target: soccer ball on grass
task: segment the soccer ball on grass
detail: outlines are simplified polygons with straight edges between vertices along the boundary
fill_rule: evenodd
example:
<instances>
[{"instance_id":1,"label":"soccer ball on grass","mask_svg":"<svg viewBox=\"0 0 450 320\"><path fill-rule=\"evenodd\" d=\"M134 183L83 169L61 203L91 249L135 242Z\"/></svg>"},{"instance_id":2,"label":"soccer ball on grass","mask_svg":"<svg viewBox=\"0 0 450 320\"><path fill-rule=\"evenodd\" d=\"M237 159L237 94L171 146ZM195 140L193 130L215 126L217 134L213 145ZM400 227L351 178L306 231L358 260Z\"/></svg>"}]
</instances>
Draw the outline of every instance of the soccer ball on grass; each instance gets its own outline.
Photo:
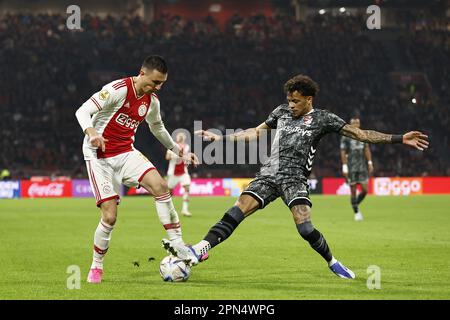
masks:
<instances>
[{"instance_id":1,"label":"soccer ball on grass","mask_svg":"<svg viewBox=\"0 0 450 320\"><path fill-rule=\"evenodd\" d=\"M170 255L163 258L160 264L160 275L164 281L174 282L178 282L187 281L190 275L191 269L189 265L179 258L172 255Z\"/></svg>"}]
</instances>

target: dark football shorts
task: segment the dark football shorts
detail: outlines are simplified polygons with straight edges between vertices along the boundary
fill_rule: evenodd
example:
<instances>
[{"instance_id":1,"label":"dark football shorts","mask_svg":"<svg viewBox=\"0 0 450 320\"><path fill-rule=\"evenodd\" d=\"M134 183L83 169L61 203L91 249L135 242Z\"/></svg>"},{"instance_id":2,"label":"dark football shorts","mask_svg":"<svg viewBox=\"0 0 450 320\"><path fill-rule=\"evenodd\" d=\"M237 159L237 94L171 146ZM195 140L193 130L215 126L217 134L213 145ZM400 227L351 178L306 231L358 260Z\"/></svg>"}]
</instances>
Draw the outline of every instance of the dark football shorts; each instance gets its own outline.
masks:
<instances>
[{"instance_id":1,"label":"dark football shorts","mask_svg":"<svg viewBox=\"0 0 450 320\"><path fill-rule=\"evenodd\" d=\"M351 186L352 185L359 183L367 183L369 178L368 171L356 171L354 172L350 171L348 175L348 182Z\"/></svg>"},{"instance_id":2,"label":"dark football shorts","mask_svg":"<svg viewBox=\"0 0 450 320\"><path fill-rule=\"evenodd\" d=\"M309 198L309 186L306 177L297 177L261 176L257 176L242 193L251 196L259 202L261 210L271 202L275 200L279 197L281 197L285 204L290 208L296 205L307 205L312 208L312 204Z\"/></svg>"}]
</instances>

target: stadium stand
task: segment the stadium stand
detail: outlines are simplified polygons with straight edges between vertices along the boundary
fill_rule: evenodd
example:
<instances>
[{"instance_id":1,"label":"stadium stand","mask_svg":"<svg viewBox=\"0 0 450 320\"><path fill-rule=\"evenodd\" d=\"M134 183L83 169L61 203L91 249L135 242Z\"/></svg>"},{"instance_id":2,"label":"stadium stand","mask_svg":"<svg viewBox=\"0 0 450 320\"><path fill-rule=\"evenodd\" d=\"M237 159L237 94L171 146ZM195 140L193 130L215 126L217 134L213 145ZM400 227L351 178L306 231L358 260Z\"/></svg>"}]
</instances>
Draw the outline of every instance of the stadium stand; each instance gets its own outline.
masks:
<instances>
[{"instance_id":1,"label":"stadium stand","mask_svg":"<svg viewBox=\"0 0 450 320\"><path fill-rule=\"evenodd\" d=\"M82 134L74 115L76 109L105 83L120 77L136 74L143 58L148 54L162 54L169 63L169 80L159 95L166 126L170 132L178 128L185 128L192 132L194 120L203 120L203 128L246 128L262 123L273 108L284 101L283 83L298 72L308 74L320 84L321 90L315 106L333 111L347 120L356 113L360 115L363 127L393 133L399 133L418 128L430 135L431 147L425 154L410 149L387 145L372 146L377 176L450 175L449 108L450 51L449 21L403 18L398 39L394 44L379 36L375 37L365 29L365 18L360 16L344 16L318 15L304 22L298 22L290 15L242 17L234 14L222 29L211 16L196 21L178 16L161 15L149 24L137 17L97 16L84 15L84 30L72 31L65 28L66 16L43 14L6 14L0 20L0 78L0 109L2 114L0 167L7 167L14 178L27 178L34 175L51 174L84 178L86 174L81 150ZM315 176L340 176L338 135L323 140L320 152L315 161ZM192 172L199 177L235 177L254 176L258 165L222 166L200 166ZM164 151L159 143L149 135L145 125L139 129L135 145L152 159L161 172L165 171ZM426 90L420 87L420 82L411 84L400 93L391 78L397 58L402 61L403 72L418 72L429 86ZM400 30L386 30L388 34L398 34Z\"/></svg>"}]
</instances>

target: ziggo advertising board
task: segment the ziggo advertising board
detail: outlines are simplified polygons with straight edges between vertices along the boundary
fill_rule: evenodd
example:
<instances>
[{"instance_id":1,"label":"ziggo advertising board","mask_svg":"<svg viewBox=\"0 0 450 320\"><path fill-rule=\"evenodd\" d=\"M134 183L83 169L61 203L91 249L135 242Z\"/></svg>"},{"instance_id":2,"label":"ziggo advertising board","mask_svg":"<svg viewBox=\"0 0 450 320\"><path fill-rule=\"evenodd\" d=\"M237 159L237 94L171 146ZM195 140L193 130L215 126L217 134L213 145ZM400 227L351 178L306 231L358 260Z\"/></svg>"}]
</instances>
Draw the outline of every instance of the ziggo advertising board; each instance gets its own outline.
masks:
<instances>
[{"instance_id":1,"label":"ziggo advertising board","mask_svg":"<svg viewBox=\"0 0 450 320\"><path fill-rule=\"evenodd\" d=\"M369 179L368 188L369 194L384 196L404 196L426 194L450 194L450 177L378 177ZM350 195L350 187L343 178L324 178L322 182L323 186L323 194L344 195Z\"/></svg>"}]
</instances>

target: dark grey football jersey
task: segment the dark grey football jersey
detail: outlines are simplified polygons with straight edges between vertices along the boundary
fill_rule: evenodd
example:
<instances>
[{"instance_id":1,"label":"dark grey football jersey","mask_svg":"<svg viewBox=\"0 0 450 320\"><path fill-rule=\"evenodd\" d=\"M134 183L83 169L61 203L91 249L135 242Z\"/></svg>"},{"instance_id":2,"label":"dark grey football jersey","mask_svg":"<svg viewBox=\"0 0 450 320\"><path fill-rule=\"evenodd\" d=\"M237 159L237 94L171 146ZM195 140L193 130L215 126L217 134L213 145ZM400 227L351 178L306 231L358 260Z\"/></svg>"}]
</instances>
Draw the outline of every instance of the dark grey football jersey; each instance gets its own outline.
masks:
<instances>
[{"instance_id":1,"label":"dark grey football jersey","mask_svg":"<svg viewBox=\"0 0 450 320\"><path fill-rule=\"evenodd\" d=\"M362 172L367 171L367 163L366 158L364 153L364 149L367 144L363 142L349 138L349 137L342 136L340 145L340 149L345 151L348 155L347 160L348 158L348 167L350 172Z\"/></svg>"},{"instance_id":2,"label":"dark grey football jersey","mask_svg":"<svg viewBox=\"0 0 450 320\"><path fill-rule=\"evenodd\" d=\"M260 175L279 176L294 176L307 178L311 172L314 158L319 140L325 135L332 132L338 132L347 123L336 115L328 111L319 109L313 109L310 113L298 118L293 118L291 111L286 103L277 107L269 116L265 122L271 128L277 130L275 136L271 149L271 155L267 162L263 165L260 171Z\"/></svg>"}]
</instances>

